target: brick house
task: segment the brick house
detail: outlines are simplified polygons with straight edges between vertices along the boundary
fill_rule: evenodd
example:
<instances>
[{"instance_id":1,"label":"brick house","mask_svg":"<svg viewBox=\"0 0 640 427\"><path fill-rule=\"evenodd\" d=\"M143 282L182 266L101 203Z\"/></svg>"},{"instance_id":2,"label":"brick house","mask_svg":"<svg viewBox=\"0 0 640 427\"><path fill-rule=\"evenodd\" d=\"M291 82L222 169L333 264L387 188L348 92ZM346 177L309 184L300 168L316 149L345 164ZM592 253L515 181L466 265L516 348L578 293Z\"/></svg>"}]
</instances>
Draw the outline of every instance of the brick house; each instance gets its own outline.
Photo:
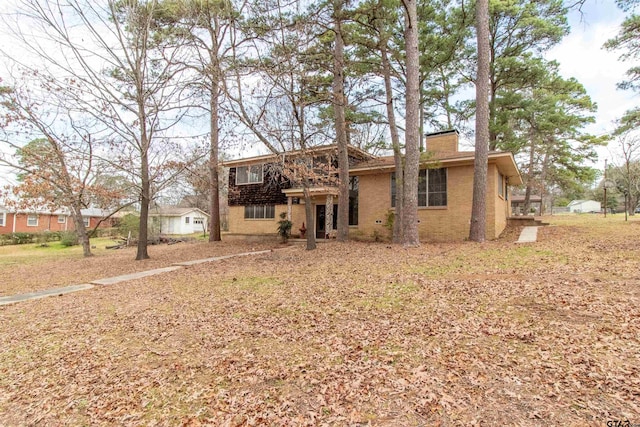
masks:
<instances>
[{"instance_id":1,"label":"brick house","mask_svg":"<svg viewBox=\"0 0 640 427\"><path fill-rule=\"evenodd\" d=\"M19 232L36 233L47 231L65 231L74 230L75 226L73 218L67 210L62 209L53 211L37 210L14 210L0 206L0 234L21 233ZM94 208L81 210L85 221L85 226L90 229L95 228L100 222L100 227L109 227L112 225L110 221L99 222L107 215L104 211Z\"/></svg>"},{"instance_id":2,"label":"brick house","mask_svg":"<svg viewBox=\"0 0 640 427\"><path fill-rule=\"evenodd\" d=\"M426 135L427 155L421 162L418 202L419 233L421 241L452 241L468 238L472 200L474 163L474 152L458 151L458 131L453 130ZM280 213L284 211L293 223L293 234L297 232L305 220L303 190L285 178L271 175L269 165L282 160L273 155L267 155L224 162L229 169L229 232L237 234L275 234ZM395 208L395 170L393 156L377 157L350 146L350 191L349 224L351 236L368 238L389 235L388 219ZM496 239L506 226L510 211L509 196L510 186L522 184L522 180L512 153L494 151L489 153L487 189L487 224L486 235L488 239ZM337 185L331 184L315 185L311 189L315 226L316 237L327 236L327 230L336 228L336 215L326 215L328 210L337 211ZM321 157L335 165L336 145L318 147L313 156ZM285 154L294 159L296 152Z\"/></svg>"}]
</instances>

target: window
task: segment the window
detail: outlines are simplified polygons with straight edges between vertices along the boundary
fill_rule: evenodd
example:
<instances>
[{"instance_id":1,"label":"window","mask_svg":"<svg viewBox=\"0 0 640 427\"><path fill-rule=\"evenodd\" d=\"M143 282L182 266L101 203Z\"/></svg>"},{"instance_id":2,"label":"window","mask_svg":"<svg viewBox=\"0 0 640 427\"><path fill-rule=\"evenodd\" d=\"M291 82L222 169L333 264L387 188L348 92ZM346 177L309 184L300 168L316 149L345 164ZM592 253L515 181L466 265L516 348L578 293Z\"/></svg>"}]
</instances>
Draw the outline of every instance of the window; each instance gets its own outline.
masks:
<instances>
[{"instance_id":1,"label":"window","mask_svg":"<svg viewBox=\"0 0 640 427\"><path fill-rule=\"evenodd\" d=\"M447 168L440 168L438 169L424 169L419 171L418 192L418 207L434 207L447 206ZM395 173L391 173L391 206L395 207L396 196Z\"/></svg>"},{"instance_id":2,"label":"window","mask_svg":"<svg viewBox=\"0 0 640 427\"><path fill-rule=\"evenodd\" d=\"M359 183L359 176L353 176L349 178L349 220L348 224L351 226L355 226L358 225L358 205Z\"/></svg>"},{"instance_id":3,"label":"window","mask_svg":"<svg viewBox=\"0 0 640 427\"><path fill-rule=\"evenodd\" d=\"M447 206L447 170L443 167L438 169L428 169L428 193L428 206Z\"/></svg>"},{"instance_id":4,"label":"window","mask_svg":"<svg viewBox=\"0 0 640 427\"><path fill-rule=\"evenodd\" d=\"M58 215L57 222L62 224L66 223L66 216L64 215Z\"/></svg>"},{"instance_id":5,"label":"window","mask_svg":"<svg viewBox=\"0 0 640 427\"><path fill-rule=\"evenodd\" d=\"M2 226L2 227L6 225L6 213L0 213L0 226Z\"/></svg>"},{"instance_id":6,"label":"window","mask_svg":"<svg viewBox=\"0 0 640 427\"><path fill-rule=\"evenodd\" d=\"M190 222L190 217L185 217L185 224L189 224Z\"/></svg>"},{"instance_id":7,"label":"window","mask_svg":"<svg viewBox=\"0 0 640 427\"><path fill-rule=\"evenodd\" d=\"M236 167L236 185L259 183L263 183L263 164L257 165Z\"/></svg>"},{"instance_id":8,"label":"window","mask_svg":"<svg viewBox=\"0 0 640 427\"><path fill-rule=\"evenodd\" d=\"M500 173L498 173L498 195L504 197L505 193L505 187L504 176Z\"/></svg>"},{"instance_id":9,"label":"window","mask_svg":"<svg viewBox=\"0 0 640 427\"><path fill-rule=\"evenodd\" d=\"M202 217L194 217L193 225L198 224L202 225L204 222L204 218Z\"/></svg>"},{"instance_id":10,"label":"window","mask_svg":"<svg viewBox=\"0 0 640 427\"><path fill-rule=\"evenodd\" d=\"M85 227L89 227L90 225L90 217L88 217L84 216L83 218L83 222Z\"/></svg>"},{"instance_id":11,"label":"window","mask_svg":"<svg viewBox=\"0 0 640 427\"><path fill-rule=\"evenodd\" d=\"M245 219L271 219L275 218L275 205L250 205L245 207Z\"/></svg>"},{"instance_id":12,"label":"window","mask_svg":"<svg viewBox=\"0 0 640 427\"><path fill-rule=\"evenodd\" d=\"M33 227L38 226L38 215L34 214L29 214L27 218L27 226Z\"/></svg>"}]
</instances>

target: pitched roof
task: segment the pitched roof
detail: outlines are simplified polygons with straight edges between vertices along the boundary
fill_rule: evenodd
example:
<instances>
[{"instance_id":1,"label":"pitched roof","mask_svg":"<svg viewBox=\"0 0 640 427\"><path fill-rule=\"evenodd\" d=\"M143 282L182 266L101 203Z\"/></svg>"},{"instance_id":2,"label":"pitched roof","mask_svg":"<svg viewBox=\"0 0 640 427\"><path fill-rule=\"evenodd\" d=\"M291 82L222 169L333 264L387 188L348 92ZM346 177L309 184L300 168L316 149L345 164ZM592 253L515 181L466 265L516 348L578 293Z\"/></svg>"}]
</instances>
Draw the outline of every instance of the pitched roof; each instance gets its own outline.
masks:
<instances>
[{"instance_id":1,"label":"pitched roof","mask_svg":"<svg viewBox=\"0 0 640 427\"><path fill-rule=\"evenodd\" d=\"M570 206L578 205L580 204L589 202L596 203L601 203L593 200L573 200L567 205Z\"/></svg>"},{"instance_id":2,"label":"pitched roof","mask_svg":"<svg viewBox=\"0 0 640 427\"><path fill-rule=\"evenodd\" d=\"M394 156L377 157L350 144L348 153L362 160L350 166L349 173L355 175L361 175L382 172L380 171L390 172L395 169ZM423 165L431 164L436 165L440 164L444 167L474 165L475 151L427 151L431 154L419 162ZM295 150L280 154L271 154L226 161L221 163L228 167L243 166L271 161L281 157L294 156L302 154L316 154L336 150L337 144L332 144L314 147L304 150ZM509 152L492 151L488 153L489 162L497 165L501 173L508 178L511 185L521 185L523 181L515 161L513 154ZM426 135L435 136L453 133L458 134L457 130L449 130Z\"/></svg>"},{"instance_id":3,"label":"pitched roof","mask_svg":"<svg viewBox=\"0 0 640 427\"><path fill-rule=\"evenodd\" d=\"M235 166L241 166L272 161L276 159L287 157L293 157L305 154L316 154L326 152L337 151L337 144L328 144L309 148L302 150L296 150L288 151L278 154L269 154L224 161L222 163L223 165L228 167ZM357 147L350 145L348 145L349 154L362 159L370 159L375 158L375 156Z\"/></svg>"},{"instance_id":4,"label":"pitched roof","mask_svg":"<svg viewBox=\"0 0 640 427\"><path fill-rule=\"evenodd\" d=\"M111 212L110 211L98 208L88 208L84 209L81 209L81 213L83 216L96 217L104 217L108 216Z\"/></svg>"},{"instance_id":5,"label":"pitched roof","mask_svg":"<svg viewBox=\"0 0 640 427\"><path fill-rule=\"evenodd\" d=\"M189 213L193 212L197 212L209 217L209 214L197 208L186 208L171 206L160 206L155 208L151 208L149 212L149 216L182 216Z\"/></svg>"},{"instance_id":6,"label":"pitched roof","mask_svg":"<svg viewBox=\"0 0 640 427\"><path fill-rule=\"evenodd\" d=\"M70 210L65 207L59 208L54 210L38 207L31 209L18 209L8 208L0 205L0 212L24 214L53 215L66 216L70 216L71 214ZM96 217L103 218L109 216L111 211L99 208L91 208L80 209L82 216L89 217Z\"/></svg>"},{"instance_id":7,"label":"pitched roof","mask_svg":"<svg viewBox=\"0 0 640 427\"><path fill-rule=\"evenodd\" d=\"M511 202L524 202L525 198L525 195L512 195L511 198ZM530 201L533 202L541 202L541 196L537 195L531 195L530 197Z\"/></svg>"}]
</instances>

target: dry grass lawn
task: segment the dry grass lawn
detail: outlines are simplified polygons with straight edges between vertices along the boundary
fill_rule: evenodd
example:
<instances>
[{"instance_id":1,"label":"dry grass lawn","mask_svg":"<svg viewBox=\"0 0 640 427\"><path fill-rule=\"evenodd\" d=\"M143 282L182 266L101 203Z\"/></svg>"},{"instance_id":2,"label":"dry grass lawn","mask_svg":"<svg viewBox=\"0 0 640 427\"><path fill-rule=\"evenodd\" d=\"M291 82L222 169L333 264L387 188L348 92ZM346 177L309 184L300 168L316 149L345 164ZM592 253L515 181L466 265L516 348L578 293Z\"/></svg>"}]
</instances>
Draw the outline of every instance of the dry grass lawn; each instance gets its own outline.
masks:
<instances>
[{"instance_id":1,"label":"dry grass lawn","mask_svg":"<svg viewBox=\"0 0 640 427\"><path fill-rule=\"evenodd\" d=\"M35 244L14 246L0 246L0 297L15 294L84 283L98 279L169 266L171 263L214 257L227 254L268 249L279 246L274 244L255 242L250 243L237 241L218 243L212 246L204 242L182 243L166 245L149 246L148 250L151 259L135 262L136 248L132 247L116 250L106 250L105 246L115 244L106 238L91 242L96 246L92 251L94 256L84 259L81 246L60 249L59 245L53 243L51 248L42 248Z\"/></svg>"},{"instance_id":2,"label":"dry grass lawn","mask_svg":"<svg viewBox=\"0 0 640 427\"><path fill-rule=\"evenodd\" d=\"M554 217L552 226L540 229L536 244L515 245L516 232L489 243L426 244L411 250L386 244L328 243L309 253L296 246L252 257L234 258L135 281L62 296L0 307L0 425L232 425L372 425L376 426L465 425L605 425L610 419L640 423L640 220L625 222L619 216ZM43 261L22 271L30 285L25 285L2 264L2 292L49 283L55 275L69 285L104 276L106 271L141 268L131 253L109 252L89 260ZM166 260L193 259L263 247L227 243L216 245L198 244L152 248L150 267L157 267Z\"/></svg>"}]
</instances>

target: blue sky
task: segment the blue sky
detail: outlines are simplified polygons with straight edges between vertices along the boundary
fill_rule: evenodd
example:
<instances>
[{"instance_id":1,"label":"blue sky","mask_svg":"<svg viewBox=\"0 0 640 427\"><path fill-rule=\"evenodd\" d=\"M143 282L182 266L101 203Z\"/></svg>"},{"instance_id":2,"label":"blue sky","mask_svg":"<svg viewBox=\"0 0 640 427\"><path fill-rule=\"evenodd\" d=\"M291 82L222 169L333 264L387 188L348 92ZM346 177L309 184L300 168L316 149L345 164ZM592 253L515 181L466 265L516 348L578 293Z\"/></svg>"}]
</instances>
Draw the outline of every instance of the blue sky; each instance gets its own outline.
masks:
<instances>
[{"instance_id":1,"label":"blue sky","mask_svg":"<svg viewBox=\"0 0 640 427\"><path fill-rule=\"evenodd\" d=\"M587 0L581 12L573 11L569 16L571 32L561 43L548 52L547 58L557 60L560 64L560 71L566 77L575 77L586 87L589 94L598 105L595 123L588 128L589 132L598 135L610 132L614 127L614 121L629 109L640 103L640 96L627 91L621 91L616 88L616 84L624 79L624 73L632 64L617 61L621 52L607 52L602 47L605 41L616 35L625 15L615 4L614 0ZM608 149L602 148L599 152L598 166L602 166L605 157L611 159L612 155ZM5 11L13 1L1 0L0 11ZM0 186L6 178L0 169Z\"/></svg>"},{"instance_id":2,"label":"blue sky","mask_svg":"<svg viewBox=\"0 0 640 427\"><path fill-rule=\"evenodd\" d=\"M640 98L632 92L618 90L615 85L624 79L624 73L633 64L620 62L618 58L622 52L609 52L603 49L603 44L617 34L625 15L615 4L613 0L601 1L587 0L581 15L577 10L570 13L571 32L562 42L548 53L548 58L557 60L560 64L560 71L566 77L576 77L586 88L588 93L598 106L595 123L588 128L589 132L599 135L609 132L615 127L613 122L622 116L625 111L640 103ZM605 157L612 158L608 149L599 149L600 158L597 164L602 165Z\"/></svg>"}]
</instances>

